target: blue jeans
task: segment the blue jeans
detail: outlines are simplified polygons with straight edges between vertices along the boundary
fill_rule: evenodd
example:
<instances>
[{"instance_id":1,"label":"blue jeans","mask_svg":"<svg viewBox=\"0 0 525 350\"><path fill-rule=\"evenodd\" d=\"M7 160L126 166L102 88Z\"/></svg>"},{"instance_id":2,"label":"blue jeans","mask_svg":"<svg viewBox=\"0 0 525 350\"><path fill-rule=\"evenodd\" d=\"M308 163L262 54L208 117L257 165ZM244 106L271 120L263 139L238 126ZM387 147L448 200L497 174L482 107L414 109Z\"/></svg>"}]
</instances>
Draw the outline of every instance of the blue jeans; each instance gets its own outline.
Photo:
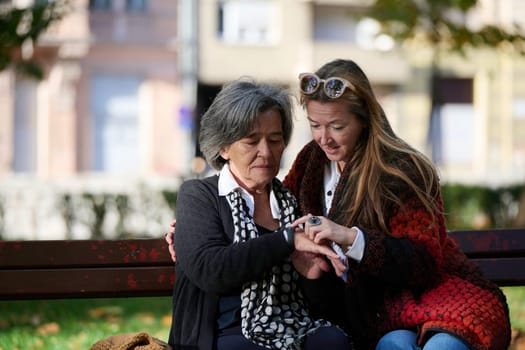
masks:
<instances>
[{"instance_id":1,"label":"blue jeans","mask_svg":"<svg viewBox=\"0 0 525 350\"><path fill-rule=\"evenodd\" d=\"M416 345L416 340L417 334L412 331L402 329L393 331L386 334L381 338L376 346L375 350L455 350L469 350L469 347L460 339L448 333L437 333L431 336L422 348Z\"/></svg>"}]
</instances>

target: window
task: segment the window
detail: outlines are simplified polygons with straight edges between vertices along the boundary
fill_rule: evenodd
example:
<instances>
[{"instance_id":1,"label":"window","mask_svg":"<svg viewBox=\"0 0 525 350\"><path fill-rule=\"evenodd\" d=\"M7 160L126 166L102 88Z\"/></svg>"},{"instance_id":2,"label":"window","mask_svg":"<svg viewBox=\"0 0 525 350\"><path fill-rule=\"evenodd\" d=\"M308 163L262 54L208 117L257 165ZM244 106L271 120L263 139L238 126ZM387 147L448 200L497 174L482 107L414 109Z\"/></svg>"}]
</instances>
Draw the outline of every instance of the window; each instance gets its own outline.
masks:
<instances>
[{"instance_id":1,"label":"window","mask_svg":"<svg viewBox=\"0 0 525 350\"><path fill-rule=\"evenodd\" d=\"M429 142L432 148L432 155L433 161L437 164L456 164L467 165L472 163L474 157L475 117L475 113L473 105L473 84L472 79L450 78L434 78L434 86L433 109L430 122L429 138Z\"/></svg>"},{"instance_id":2,"label":"window","mask_svg":"<svg viewBox=\"0 0 525 350\"><path fill-rule=\"evenodd\" d=\"M131 12L145 12L146 10L146 0L126 0L126 11Z\"/></svg>"},{"instance_id":3,"label":"window","mask_svg":"<svg viewBox=\"0 0 525 350\"><path fill-rule=\"evenodd\" d=\"M218 3L218 35L224 42L238 44L270 44L275 43L278 39L279 28L278 27L279 20L275 2L266 0L247 0L241 1L229 0L225 0Z\"/></svg>"},{"instance_id":4,"label":"window","mask_svg":"<svg viewBox=\"0 0 525 350\"><path fill-rule=\"evenodd\" d=\"M106 11L112 11L114 7L117 9L124 9L128 12L145 12L147 8L147 0L114 0L116 1L110 0L89 0L89 10Z\"/></svg>"},{"instance_id":5,"label":"window","mask_svg":"<svg viewBox=\"0 0 525 350\"><path fill-rule=\"evenodd\" d=\"M110 0L90 0L89 3L89 8L90 10L107 11L111 10L112 6L112 1Z\"/></svg>"},{"instance_id":6,"label":"window","mask_svg":"<svg viewBox=\"0 0 525 350\"><path fill-rule=\"evenodd\" d=\"M14 152L12 168L14 172L21 173L31 173L36 171L37 155L37 128L36 117L37 95L37 83L31 80L18 80L16 83L15 94L14 119L14 143L13 148Z\"/></svg>"},{"instance_id":7,"label":"window","mask_svg":"<svg viewBox=\"0 0 525 350\"><path fill-rule=\"evenodd\" d=\"M315 6L314 9L313 36L314 40L347 42L356 42L356 21L348 7L330 6Z\"/></svg>"},{"instance_id":8,"label":"window","mask_svg":"<svg viewBox=\"0 0 525 350\"><path fill-rule=\"evenodd\" d=\"M466 165L472 163L474 158L475 122L475 112L472 104L447 103L442 106L440 112L441 116L442 134L442 158L444 163L449 164L462 164Z\"/></svg>"},{"instance_id":9,"label":"window","mask_svg":"<svg viewBox=\"0 0 525 350\"><path fill-rule=\"evenodd\" d=\"M513 100L512 106L513 114L513 118L516 120L525 120L525 98L523 97L515 97Z\"/></svg>"},{"instance_id":10,"label":"window","mask_svg":"<svg viewBox=\"0 0 525 350\"><path fill-rule=\"evenodd\" d=\"M139 100L138 93L141 81L137 77L129 76L113 76L99 75L92 80L91 91L91 109L93 117L92 124L92 138L91 147L93 151L92 158L92 170L112 173L136 173L139 169L138 159L139 141L138 122Z\"/></svg>"}]
</instances>

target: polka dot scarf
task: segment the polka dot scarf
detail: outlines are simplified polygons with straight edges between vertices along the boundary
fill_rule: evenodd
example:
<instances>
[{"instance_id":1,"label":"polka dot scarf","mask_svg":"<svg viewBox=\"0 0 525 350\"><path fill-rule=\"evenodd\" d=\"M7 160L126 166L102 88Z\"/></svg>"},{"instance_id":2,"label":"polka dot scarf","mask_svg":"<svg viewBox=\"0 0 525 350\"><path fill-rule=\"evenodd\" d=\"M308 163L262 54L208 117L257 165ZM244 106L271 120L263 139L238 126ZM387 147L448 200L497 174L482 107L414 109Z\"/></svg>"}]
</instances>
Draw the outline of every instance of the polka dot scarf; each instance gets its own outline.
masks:
<instances>
[{"instance_id":1,"label":"polka dot scarf","mask_svg":"<svg viewBox=\"0 0 525 350\"><path fill-rule=\"evenodd\" d=\"M272 349L278 349L291 350L300 349L305 336L320 327L331 325L328 321L311 319L308 315L307 309L301 292L297 284L298 275L289 258L280 265L276 265L259 280L246 283L242 288L241 299L241 324L243 335L257 344ZM254 220L248 213L247 205L238 190L234 190L226 196L231 208L234 226L234 242L242 242L259 237ZM284 188L279 180L274 180L273 185L274 192L280 207L280 225L285 226L291 224L295 218L296 199Z\"/></svg>"}]
</instances>

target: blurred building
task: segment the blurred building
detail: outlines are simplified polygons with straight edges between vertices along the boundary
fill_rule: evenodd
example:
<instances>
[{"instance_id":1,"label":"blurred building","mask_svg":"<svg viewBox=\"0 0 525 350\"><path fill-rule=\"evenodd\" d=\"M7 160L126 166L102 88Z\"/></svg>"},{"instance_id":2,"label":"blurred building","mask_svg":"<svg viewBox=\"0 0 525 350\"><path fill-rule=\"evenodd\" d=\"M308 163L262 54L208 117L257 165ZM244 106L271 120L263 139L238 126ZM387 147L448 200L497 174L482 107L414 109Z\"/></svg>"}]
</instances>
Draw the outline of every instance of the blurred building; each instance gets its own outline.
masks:
<instances>
[{"instance_id":1,"label":"blurred building","mask_svg":"<svg viewBox=\"0 0 525 350\"><path fill-rule=\"evenodd\" d=\"M125 178L174 175L188 170L188 159L181 141L191 132L191 121L181 100L181 89L178 69L177 2L156 0L80 0L71 2L72 12L44 35L34 49L33 56L44 62L46 77L42 82L19 77L12 72L2 72L0 76L0 118L1 132L0 175L33 175L38 178L51 179L90 174L97 174Z\"/></svg>"},{"instance_id":2,"label":"blurred building","mask_svg":"<svg viewBox=\"0 0 525 350\"><path fill-rule=\"evenodd\" d=\"M5 235L21 235L27 238L39 238L45 234L53 238L61 238L64 231L62 197L56 197L64 193L107 192L130 193L142 186L175 186L177 177L190 171L190 162L195 149L191 145L192 122L190 106L185 105L179 61L178 1L148 0L70 0L71 10L66 17L48 30L31 49L30 55L44 64L45 78L39 81L19 76L12 71L0 71L0 215L0 222L4 227ZM15 0L13 6L26 6L33 1ZM148 227L144 222L139 228Z\"/></svg>"},{"instance_id":3,"label":"blurred building","mask_svg":"<svg viewBox=\"0 0 525 350\"><path fill-rule=\"evenodd\" d=\"M261 0L199 0L198 92L200 110L204 109L209 98L223 82L251 73L258 78L296 88L298 73L314 70L334 58L350 58L357 62L369 77L396 132L411 144L431 157L440 168L443 181L485 184L494 186L525 181L525 84L525 58L495 52L491 50L471 52L465 57L446 55L440 59L439 74L431 78L431 50L394 45L389 37L376 37L377 23L369 19L357 20L354 15L363 11L369 1L361 0L285 0L281 1ZM474 26L488 23L511 29L514 22L525 28L525 3L519 0L480 0L478 9L466 20ZM298 129L287 155L288 162L309 138L306 122L302 114L298 113ZM434 85L434 97L430 91Z\"/></svg>"},{"instance_id":4,"label":"blurred building","mask_svg":"<svg viewBox=\"0 0 525 350\"><path fill-rule=\"evenodd\" d=\"M67 189L128 190L139 182L173 187L177 179L192 176L192 159L200 153L195 142L200 117L224 82L247 75L296 90L298 73L314 70L334 58L350 58L357 62L367 73L395 131L412 145L432 157L440 169L443 181L486 184L494 186L525 181L525 59L491 51L470 52L466 59L450 55L440 60L439 75L431 79L431 50L395 45L389 37L376 37L377 24L369 19L357 20L354 14L363 12L368 0L74 0L72 12L42 37L31 53L44 62L46 77L39 82L16 76L12 71L0 72L0 185L9 203L6 207L26 208L4 216L8 227L29 221L20 231L31 232L48 218L55 207L49 203L46 210L35 209L50 188L60 191ZM480 0L480 7L468 20L473 23L488 23L509 27L513 23L525 24L525 4L520 0ZM300 147L311 138L303 111L298 105L296 129L283 162L284 174ZM54 227L63 226L56 217Z\"/></svg>"}]
</instances>

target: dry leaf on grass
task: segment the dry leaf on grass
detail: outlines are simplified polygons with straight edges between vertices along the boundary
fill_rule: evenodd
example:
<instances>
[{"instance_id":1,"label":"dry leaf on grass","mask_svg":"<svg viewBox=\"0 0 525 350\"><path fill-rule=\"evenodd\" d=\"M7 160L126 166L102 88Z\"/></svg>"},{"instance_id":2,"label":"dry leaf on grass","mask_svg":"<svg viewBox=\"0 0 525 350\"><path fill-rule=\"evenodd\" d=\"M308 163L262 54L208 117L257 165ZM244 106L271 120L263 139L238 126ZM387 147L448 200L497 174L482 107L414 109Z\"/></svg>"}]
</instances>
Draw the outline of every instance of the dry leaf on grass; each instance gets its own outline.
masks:
<instances>
[{"instance_id":1,"label":"dry leaf on grass","mask_svg":"<svg viewBox=\"0 0 525 350\"><path fill-rule=\"evenodd\" d=\"M103 306L95 308L89 310L88 313L90 317L95 318L113 318L121 316L123 314L123 310L121 307L115 306Z\"/></svg>"},{"instance_id":2,"label":"dry leaf on grass","mask_svg":"<svg viewBox=\"0 0 525 350\"><path fill-rule=\"evenodd\" d=\"M47 323L43 324L36 329L36 333L40 335L46 335L55 334L60 332L60 326L58 323L54 322L49 322L51 323Z\"/></svg>"}]
</instances>

